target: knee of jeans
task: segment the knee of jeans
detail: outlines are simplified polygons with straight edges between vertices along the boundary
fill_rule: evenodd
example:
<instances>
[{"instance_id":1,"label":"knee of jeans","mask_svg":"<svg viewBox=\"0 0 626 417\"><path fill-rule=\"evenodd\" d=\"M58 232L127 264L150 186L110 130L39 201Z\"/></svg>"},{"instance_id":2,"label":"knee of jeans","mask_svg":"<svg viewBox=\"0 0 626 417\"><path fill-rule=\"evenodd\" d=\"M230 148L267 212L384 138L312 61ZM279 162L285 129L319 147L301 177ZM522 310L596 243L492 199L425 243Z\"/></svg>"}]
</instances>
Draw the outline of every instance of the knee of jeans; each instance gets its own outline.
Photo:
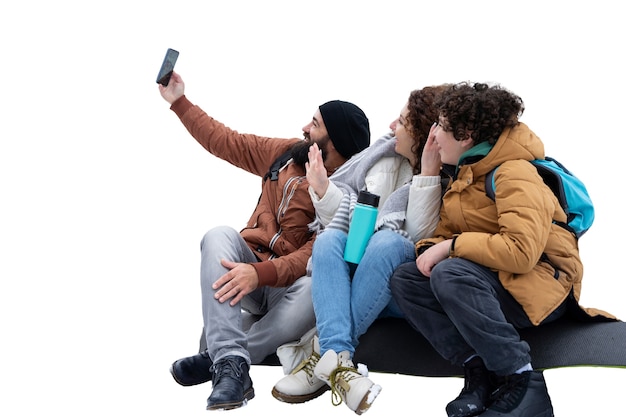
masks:
<instances>
[{"instance_id":1,"label":"knee of jeans","mask_svg":"<svg viewBox=\"0 0 626 417\"><path fill-rule=\"evenodd\" d=\"M368 243L365 256L372 254L381 254L386 258L392 259L396 262L407 262L415 260L415 249L414 245L411 241L395 231L387 230L380 230L373 234Z\"/></svg>"},{"instance_id":2,"label":"knee of jeans","mask_svg":"<svg viewBox=\"0 0 626 417\"><path fill-rule=\"evenodd\" d=\"M211 229L205 233L201 241L201 249L210 244L215 243L223 245L226 240L231 240L232 237L239 236L239 232L229 226L218 226Z\"/></svg>"},{"instance_id":3,"label":"knee of jeans","mask_svg":"<svg viewBox=\"0 0 626 417\"><path fill-rule=\"evenodd\" d=\"M374 233L370 239L370 244L373 242L383 241L384 242L392 242L396 240L401 241L399 240L405 239L400 234L394 231L390 230L380 230Z\"/></svg>"},{"instance_id":4,"label":"knee of jeans","mask_svg":"<svg viewBox=\"0 0 626 417\"><path fill-rule=\"evenodd\" d=\"M447 259L441 262L434 267L431 273L431 288L435 294L450 295L455 294L459 289L463 291L465 287L459 284L466 280L455 266L456 265L455 258Z\"/></svg>"},{"instance_id":5,"label":"knee of jeans","mask_svg":"<svg viewBox=\"0 0 626 417\"><path fill-rule=\"evenodd\" d=\"M330 229L325 229L323 233L318 234L316 238L315 244L319 245L320 243L325 244L328 242L335 242L342 239L347 239L347 235L343 230L328 228Z\"/></svg>"}]
</instances>

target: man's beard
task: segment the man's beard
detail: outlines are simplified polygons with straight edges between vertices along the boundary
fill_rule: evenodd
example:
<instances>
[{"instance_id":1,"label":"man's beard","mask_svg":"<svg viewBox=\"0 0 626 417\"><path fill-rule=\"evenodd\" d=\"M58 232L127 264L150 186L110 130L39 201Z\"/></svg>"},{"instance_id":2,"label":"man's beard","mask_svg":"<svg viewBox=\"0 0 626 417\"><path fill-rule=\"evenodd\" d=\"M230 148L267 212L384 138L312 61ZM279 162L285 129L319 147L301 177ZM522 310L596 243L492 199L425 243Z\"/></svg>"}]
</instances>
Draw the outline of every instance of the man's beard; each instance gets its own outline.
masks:
<instances>
[{"instance_id":1,"label":"man's beard","mask_svg":"<svg viewBox=\"0 0 626 417\"><path fill-rule=\"evenodd\" d=\"M309 149L312 144L309 136L305 134L305 140L300 143L295 144L291 149L291 153L294 163L305 169L305 163L308 162L308 155ZM327 146L329 139L328 135L317 142L318 146L322 152L322 158L324 162L327 156Z\"/></svg>"}]
</instances>

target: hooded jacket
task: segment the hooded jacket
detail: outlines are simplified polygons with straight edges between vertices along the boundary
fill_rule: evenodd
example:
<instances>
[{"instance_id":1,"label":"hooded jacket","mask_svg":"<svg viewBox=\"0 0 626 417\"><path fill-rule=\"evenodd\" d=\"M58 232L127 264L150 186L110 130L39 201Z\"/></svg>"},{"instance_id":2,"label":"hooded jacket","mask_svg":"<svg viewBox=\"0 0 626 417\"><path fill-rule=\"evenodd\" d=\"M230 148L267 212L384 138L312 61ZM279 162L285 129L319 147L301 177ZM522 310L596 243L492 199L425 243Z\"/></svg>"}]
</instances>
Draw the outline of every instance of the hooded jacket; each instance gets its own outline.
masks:
<instances>
[{"instance_id":1,"label":"hooded jacket","mask_svg":"<svg viewBox=\"0 0 626 417\"><path fill-rule=\"evenodd\" d=\"M570 232L552 221L566 222L566 216L557 199L529 161L545 158L543 142L524 124L520 123L513 128L505 129L491 150L482 158L462 157L453 180L443 198L439 223L432 238L419 241L415 250L454 237L450 256L463 258L498 271L499 278L504 287L521 305L534 325L538 325L572 293L577 303L580 298L583 267L579 254L577 238ZM496 187L495 201L487 196L485 188L485 176L499 166L494 176ZM583 309L588 316L602 316L613 318L610 314L596 309Z\"/></svg>"},{"instance_id":2,"label":"hooded jacket","mask_svg":"<svg viewBox=\"0 0 626 417\"><path fill-rule=\"evenodd\" d=\"M262 191L257 205L245 228L239 232L248 245L255 253L260 262L250 264L256 269L259 279L259 285L282 287L291 285L294 281L306 274L306 265L312 251L312 247L315 236L309 229L308 224L314 220L314 209L308 193L308 184L304 168L290 162L279 174L278 181L262 180ZM250 134L241 134L229 128L209 116L183 96L172 104L171 108L178 116L191 135L210 153L236 166L262 178L266 174L273 162L301 139L283 139L263 137Z\"/></svg>"}]
</instances>

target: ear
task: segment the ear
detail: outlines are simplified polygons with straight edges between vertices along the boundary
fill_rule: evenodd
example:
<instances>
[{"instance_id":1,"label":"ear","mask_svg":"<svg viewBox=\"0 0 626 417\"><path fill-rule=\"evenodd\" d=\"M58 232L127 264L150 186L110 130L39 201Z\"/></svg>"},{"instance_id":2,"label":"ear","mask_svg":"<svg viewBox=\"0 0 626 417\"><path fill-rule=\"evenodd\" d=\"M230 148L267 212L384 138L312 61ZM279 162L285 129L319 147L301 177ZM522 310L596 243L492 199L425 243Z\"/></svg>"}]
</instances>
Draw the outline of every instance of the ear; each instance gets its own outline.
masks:
<instances>
[{"instance_id":1,"label":"ear","mask_svg":"<svg viewBox=\"0 0 626 417\"><path fill-rule=\"evenodd\" d=\"M465 138L460 141L459 142L462 148L466 150L468 150L474 146L474 141L470 133L467 133Z\"/></svg>"}]
</instances>

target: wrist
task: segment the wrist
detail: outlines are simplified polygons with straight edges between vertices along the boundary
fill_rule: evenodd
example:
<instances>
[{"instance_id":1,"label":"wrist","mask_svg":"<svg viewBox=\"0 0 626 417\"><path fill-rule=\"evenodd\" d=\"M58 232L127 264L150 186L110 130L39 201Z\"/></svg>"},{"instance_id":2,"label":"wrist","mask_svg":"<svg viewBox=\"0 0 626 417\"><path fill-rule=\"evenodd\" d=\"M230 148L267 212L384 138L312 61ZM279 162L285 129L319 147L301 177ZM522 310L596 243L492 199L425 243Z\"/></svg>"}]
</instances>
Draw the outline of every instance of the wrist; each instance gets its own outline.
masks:
<instances>
[{"instance_id":1,"label":"wrist","mask_svg":"<svg viewBox=\"0 0 626 417\"><path fill-rule=\"evenodd\" d=\"M454 254L454 252L456 240L458 236L454 236L451 240L448 253L448 257L452 257Z\"/></svg>"},{"instance_id":2,"label":"wrist","mask_svg":"<svg viewBox=\"0 0 626 417\"><path fill-rule=\"evenodd\" d=\"M315 192L321 200L323 198L327 191L328 190L329 182L328 178L325 179L327 180L323 182L318 185L319 186L315 188Z\"/></svg>"}]
</instances>

